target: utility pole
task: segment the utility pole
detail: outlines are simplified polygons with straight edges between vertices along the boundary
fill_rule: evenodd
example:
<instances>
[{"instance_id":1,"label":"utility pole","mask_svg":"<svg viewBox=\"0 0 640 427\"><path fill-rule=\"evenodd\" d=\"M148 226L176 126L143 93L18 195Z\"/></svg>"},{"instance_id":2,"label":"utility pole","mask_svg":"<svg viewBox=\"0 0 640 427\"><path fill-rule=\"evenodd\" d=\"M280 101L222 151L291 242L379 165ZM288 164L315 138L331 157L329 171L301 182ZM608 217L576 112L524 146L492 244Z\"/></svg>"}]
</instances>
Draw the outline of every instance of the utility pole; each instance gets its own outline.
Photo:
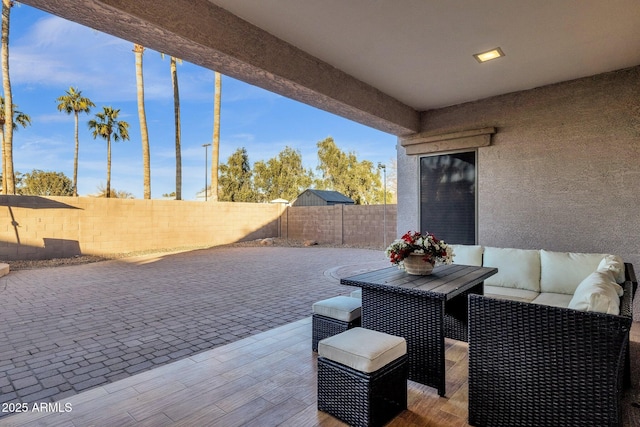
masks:
<instances>
[{"instance_id":1,"label":"utility pole","mask_svg":"<svg viewBox=\"0 0 640 427\"><path fill-rule=\"evenodd\" d=\"M208 167L207 163L208 151L208 147L211 146L211 142L207 144L202 144L202 145L205 149L205 185L204 189L205 193L205 201L207 201L208 197L208 192L207 188L208 182L207 183Z\"/></svg>"},{"instance_id":2,"label":"utility pole","mask_svg":"<svg viewBox=\"0 0 640 427\"><path fill-rule=\"evenodd\" d=\"M386 196L387 198L386 192L387 194L386 187L386 165L379 162L378 165L378 169L382 169L383 170L384 192L384 198L383 219L383 246L386 250L387 245L386 244Z\"/></svg>"}]
</instances>

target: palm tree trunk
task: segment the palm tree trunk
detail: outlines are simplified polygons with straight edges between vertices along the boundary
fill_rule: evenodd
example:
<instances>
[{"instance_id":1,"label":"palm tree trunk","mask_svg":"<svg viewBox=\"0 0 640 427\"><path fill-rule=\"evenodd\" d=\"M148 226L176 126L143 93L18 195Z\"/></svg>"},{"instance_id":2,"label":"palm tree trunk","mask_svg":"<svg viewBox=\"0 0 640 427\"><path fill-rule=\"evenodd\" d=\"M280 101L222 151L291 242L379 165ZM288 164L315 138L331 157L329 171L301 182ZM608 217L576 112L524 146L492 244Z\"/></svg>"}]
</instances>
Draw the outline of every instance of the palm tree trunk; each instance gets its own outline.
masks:
<instances>
[{"instance_id":1,"label":"palm tree trunk","mask_svg":"<svg viewBox=\"0 0 640 427\"><path fill-rule=\"evenodd\" d=\"M174 98L174 108L175 130L175 140L176 162L176 200L181 200L182 177L181 154L181 130L180 109L179 90L177 72L176 58L172 56L170 60L170 65Z\"/></svg>"},{"instance_id":2,"label":"palm tree trunk","mask_svg":"<svg viewBox=\"0 0 640 427\"><path fill-rule=\"evenodd\" d=\"M73 184L73 196L77 198L77 178L78 166L79 144L79 123L78 112L76 111L74 112L75 120L75 130L74 134L75 138L75 146L74 161Z\"/></svg>"},{"instance_id":3,"label":"palm tree trunk","mask_svg":"<svg viewBox=\"0 0 640 427\"><path fill-rule=\"evenodd\" d=\"M134 44L134 48L136 72L138 111L140 125L142 145L143 163L143 175L144 197L146 199L151 199L150 180L150 164L149 141L144 100L144 88L143 73L142 58L144 47L138 44Z\"/></svg>"},{"instance_id":4,"label":"palm tree trunk","mask_svg":"<svg viewBox=\"0 0 640 427\"><path fill-rule=\"evenodd\" d=\"M111 188L110 184L111 176L111 152L110 133L107 139L107 170L106 191L106 197L109 198L111 197Z\"/></svg>"},{"instance_id":5,"label":"palm tree trunk","mask_svg":"<svg viewBox=\"0 0 640 427\"><path fill-rule=\"evenodd\" d=\"M6 175L6 162L4 161L5 157L4 133L4 121L0 120L0 138L1 154L0 161L2 161L2 194L6 194L6 179L4 178Z\"/></svg>"},{"instance_id":6,"label":"palm tree trunk","mask_svg":"<svg viewBox=\"0 0 640 427\"><path fill-rule=\"evenodd\" d=\"M1 48L2 52L1 56L3 88L5 101L4 110L5 123L10 124L5 127L3 143L3 194L15 194L15 185L13 165L12 145L13 135L13 106L9 70L9 33L10 11L12 4L12 0L2 0L3 7L2 9Z\"/></svg>"},{"instance_id":7,"label":"palm tree trunk","mask_svg":"<svg viewBox=\"0 0 640 427\"><path fill-rule=\"evenodd\" d=\"M212 156L211 179L211 195L210 200L214 201L218 201L218 169L219 159L220 137L220 121L221 99L221 74L215 71L215 83L214 106L214 126L213 137Z\"/></svg>"}]
</instances>

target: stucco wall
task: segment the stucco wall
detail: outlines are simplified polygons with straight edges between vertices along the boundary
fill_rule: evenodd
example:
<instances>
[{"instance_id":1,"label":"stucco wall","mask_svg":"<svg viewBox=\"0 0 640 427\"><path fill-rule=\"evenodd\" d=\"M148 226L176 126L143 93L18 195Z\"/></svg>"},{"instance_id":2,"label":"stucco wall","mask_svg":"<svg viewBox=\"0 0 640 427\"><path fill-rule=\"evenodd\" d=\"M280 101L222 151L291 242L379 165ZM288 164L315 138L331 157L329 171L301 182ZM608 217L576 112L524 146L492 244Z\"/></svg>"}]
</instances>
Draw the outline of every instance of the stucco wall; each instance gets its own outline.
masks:
<instances>
[{"instance_id":1,"label":"stucco wall","mask_svg":"<svg viewBox=\"0 0 640 427\"><path fill-rule=\"evenodd\" d=\"M618 253L640 270L640 218L638 208L640 195L640 66L600 75L422 113L422 131L442 133L493 126L497 128L491 146L478 148L478 244L490 246L545 249L563 251ZM408 156L398 147L398 231L415 228L418 223L418 179L417 156Z\"/></svg>"},{"instance_id":2,"label":"stucco wall","mask_svg":"<svg viewBox=\"0 0 640 427\"><path fill-rule=\"evenodd\" d=\"M84 254L99 255L161 249L201 246L211 246L278 235L279 217L284 208L280 204L216 203L159 200L113 199L73 197L0 196L0 259L39 259Z\"/></svg>"}]
</instances>

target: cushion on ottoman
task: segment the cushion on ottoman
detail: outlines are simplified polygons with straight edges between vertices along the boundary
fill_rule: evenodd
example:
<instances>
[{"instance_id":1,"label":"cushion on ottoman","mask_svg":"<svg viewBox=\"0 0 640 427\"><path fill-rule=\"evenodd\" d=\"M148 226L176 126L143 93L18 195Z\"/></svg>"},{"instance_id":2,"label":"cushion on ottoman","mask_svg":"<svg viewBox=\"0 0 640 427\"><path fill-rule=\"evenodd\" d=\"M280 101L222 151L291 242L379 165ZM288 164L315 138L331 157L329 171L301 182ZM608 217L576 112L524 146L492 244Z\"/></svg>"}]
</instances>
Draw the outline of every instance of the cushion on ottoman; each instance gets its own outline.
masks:
<instances>
[{"instance_id":1,"label":"cushion on ottoman","mask_svg":"<svg viewBox=\"0 0 640 427\"><path fill-rule=\"evenodd\" d=\"M361 372L370 373L376 371L402 356L406 354L407 346L404 338L372 330L356 327L320 341L318 345L318 356L327 358Z\"/></svg>"},{"instance_id":2,"label":"cushion on ottoman","mask_svg":"<svg viewBox=\"0 0 640 427\"><path fill-rule=\"evenodd\" d=\"M312 309L313 313L327 317L347 322L353 321L361 316L361 305L362 303L360 299L346 296L337 296L331 298L319 301L312 305Z\"/></svg>"}]
</instances>

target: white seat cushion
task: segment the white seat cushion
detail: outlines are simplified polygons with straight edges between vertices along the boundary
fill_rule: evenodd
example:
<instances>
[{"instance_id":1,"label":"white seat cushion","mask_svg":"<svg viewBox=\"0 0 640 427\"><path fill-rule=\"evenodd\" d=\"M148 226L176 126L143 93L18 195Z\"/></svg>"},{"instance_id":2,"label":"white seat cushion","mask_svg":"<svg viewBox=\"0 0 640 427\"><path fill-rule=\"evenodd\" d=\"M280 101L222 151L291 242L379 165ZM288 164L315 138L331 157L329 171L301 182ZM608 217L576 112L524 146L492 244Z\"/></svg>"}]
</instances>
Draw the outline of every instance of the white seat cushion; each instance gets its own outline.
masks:
<instances>
[{"instance_id":1,"label":"white seat cushion","mask_svg":"<svg viewBox=\"0 0 640 427\"><path fill-rule=\"evenodd\" d=\"M540 255L538 250L531 250L506 248L484 247L483 267L494 267L498 268L498 273L486 279L484 283L490 286L498 286L528 290L536 292L540 292Z\"/></svg>"},{"instance_id":2,"label":"white seat cushion","mask_svg":"<svg viewBox=\"0 0 640 427\"><path fill-rule=\"evenodd\" d=\"M614 280L612 272L606 271L596 271L587 276L578 286L569 304L569 308L586 311L592 311L618 315L620 299L619 295L621 288Z\"/></svg>"},{"instance_id":3,"label":"white seat cushion","mask_svg":"<svg viewBox=\"0 0 640 427\"><path fill-rule=\"evenodd\" d=\"M358 298L361 299L362 297L362 289L357 289L359 290L355 290L350 293L350 297L354 298Z\"/></svg>"},{"instance_id":4,"label":"white seat cushion","mask_svg":"<svg viewBox=\"0 0 640 427\"><path fill-rule=\"evenodd\" d=\"M312 309L313 313L338 320L348 322L355 320L361 316L361 300L357 298L353 298L348 296L337 296L331 298L319 301L312 305Z\"/></svg>"},{"instance_id":5,"label":"white seat cushion","mask_svg":"<svg viewBox=\"0 0 640 427\"><path fill-rule=\"evenodd\" d=\"M503 299L526 302L531 302L540 295L538 292L522 289L494 286L486 285L485 283L484 290L484 295L492 298Z\"/></svg>"},{"instance_id":6,"label":"white seat cushion","mask_svg":"<svg viewBox=\"0 0 640 427\"><path fill-rule=\"evenodd\" d=\"M541 250L540 255L541 267L540 288L541 292L563 293L573 295L579 284L588 276L597 269L600 262L607 254L570 253L572 252L557 252Z\"/></svg>"},{"instance_id":7,"label":"white seat cushion","mask_svg":"<svg viewBox=\"0 0 640 427\"><path fill-rule=\"evenodd\" d=\"M573 296L565 294L557 293L540 293L537 298L532 301L532 303L550 306L567 308L568 307Z\"/></svg>"},{"instance_id":8,"label":"white seat cushion","mask_svg":"<svg viewBox=\"0 0 640 427\"><path fill-rule=\"evenodd\" d=\"M318 355L342 364L359 371L367 373L374 372L406 354L407 346L404 338L372 330L357 327L321 340L318 345Z\"/></svg>"},{"instance_id":9,"label":"white seat cushion","mask_svg":"<svg viewBox=\"0 0 640 427\"><path fill-rule=\"evenodd\" d=\"M476 245L461 245L453 244L449 246L451 246L453 250L454 257L453 258L453 263L458 264L474 266L482 266L483 258L483 247Z\"/></svg>"}]
</instances>

